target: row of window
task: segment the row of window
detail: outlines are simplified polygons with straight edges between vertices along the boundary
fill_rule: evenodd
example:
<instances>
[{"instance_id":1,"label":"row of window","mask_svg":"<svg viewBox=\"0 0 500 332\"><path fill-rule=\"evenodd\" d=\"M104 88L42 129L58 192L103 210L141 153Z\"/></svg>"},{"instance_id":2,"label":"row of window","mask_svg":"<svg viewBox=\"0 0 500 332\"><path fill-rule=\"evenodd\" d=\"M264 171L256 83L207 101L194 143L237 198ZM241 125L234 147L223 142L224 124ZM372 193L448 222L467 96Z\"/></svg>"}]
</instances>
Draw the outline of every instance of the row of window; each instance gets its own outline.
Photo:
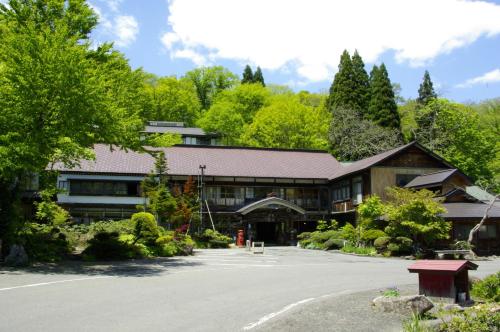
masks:
<instances>
[{"instance_id":1,"label":"row of window","mask_svg":"<svg viewBox=\"0 0 500 332\"><path fill-rule=\"evenodd\" d=\"M363 186L362 177L360 176L352 179L352 186L349 180L345 180L338 182L340 183L335 184L332 190L332 197L334 202L342 201L347 200L352 198L354 204L359 204L362 202Z\"/></svg>"},{"instance_id":2,"label":"row of window","mask_svg":"<svg viewBox=\"0 0 500 332\"><path fill-rule=\"evenodd\" d=\"M102 196L140 196L140 186L138 182L124 182L102 181L91 181L71 180L69 186L69 191L71 195L79 195ZM67 182L65 183L61 181L59 187L67 186Z\"/></svg>"}]
</instances>

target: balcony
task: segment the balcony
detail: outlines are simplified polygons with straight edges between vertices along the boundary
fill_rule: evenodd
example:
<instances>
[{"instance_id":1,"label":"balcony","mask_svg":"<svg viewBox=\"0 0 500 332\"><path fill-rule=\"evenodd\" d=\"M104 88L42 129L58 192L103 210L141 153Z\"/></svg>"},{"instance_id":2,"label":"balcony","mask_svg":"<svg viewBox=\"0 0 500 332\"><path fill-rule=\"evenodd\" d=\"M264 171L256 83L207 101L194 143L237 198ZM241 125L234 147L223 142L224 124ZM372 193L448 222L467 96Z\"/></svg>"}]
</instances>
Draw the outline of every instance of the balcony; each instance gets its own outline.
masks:
<instances>
[{"instance_id":1,"label":"balcony","mask_svg":"<svg viewBox=\"0 0 500 332\"><path fill-rule=\"evenodd\" d=\"M355 210L355 206L353 203L352 199L349 199L345 200L332 202L332 212L334 213L338 213L351 212Z\"/></svg>"}]
</instances>

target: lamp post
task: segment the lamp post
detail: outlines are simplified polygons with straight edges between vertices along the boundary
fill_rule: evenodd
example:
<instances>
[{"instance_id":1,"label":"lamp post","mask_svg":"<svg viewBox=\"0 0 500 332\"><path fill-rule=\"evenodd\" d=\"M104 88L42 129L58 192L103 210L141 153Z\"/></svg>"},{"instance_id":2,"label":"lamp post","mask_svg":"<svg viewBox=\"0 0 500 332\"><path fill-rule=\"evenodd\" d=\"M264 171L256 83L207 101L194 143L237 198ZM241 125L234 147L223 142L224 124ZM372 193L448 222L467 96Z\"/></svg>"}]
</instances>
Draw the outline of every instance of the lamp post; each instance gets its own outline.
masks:
<instances>
[{"instance_id":1,"label":"lamp post","mask_svg":"<svg viewBox=\"0 0 500 332\"><path fill-rule=\"evenodd\" d=\"M206 165L199 165L200 171L200 179L198 187L199 191L200 207L199 205L200 221L200 232L203 228L203 209L204 197L203 182L204 172L206 168Z\"/></svg>"}]
</instances>

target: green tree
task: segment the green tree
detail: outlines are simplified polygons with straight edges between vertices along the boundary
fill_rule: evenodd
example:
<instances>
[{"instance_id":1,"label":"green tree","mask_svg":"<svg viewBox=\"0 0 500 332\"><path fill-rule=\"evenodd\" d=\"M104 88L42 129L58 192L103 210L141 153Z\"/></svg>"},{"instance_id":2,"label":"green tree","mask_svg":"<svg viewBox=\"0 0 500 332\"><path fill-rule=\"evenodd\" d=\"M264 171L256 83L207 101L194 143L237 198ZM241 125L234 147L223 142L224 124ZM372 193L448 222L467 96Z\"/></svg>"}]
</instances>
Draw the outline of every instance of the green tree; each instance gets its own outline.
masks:
<instances>
[{"instance_id":1,"label":"green tree","mask_svg":"<svg viewBox=\"0 0 500 332\"><path fill-rule=\"evenodd\" d=\"M352 80L353 85L352 96L353 100L357 101L357 106L354 110L361 111L363 114L367 112L370 100L370 84L368 75L364 67L364 63L361 57L356 50L352 57Z\"/></svg>"},{"instance_id":2,"label":"green tree","mask_svg":"<svg viewBox=\"0 0 500 332\"><path fill-rule=\"evenodd\" d=\"M331 148L334 156L343 161L353 161L365 158L383 152L401 145L402 143L399 131L395 129L382 127L369 120L362 118L361 114L355 111L338 108L333 110L333 113L328 136Z\"/></svg>"},{"instance_id":3,"label":"green tree","mask_svg":"<svg viewBox=\"0 0 500 332\"><path fill-rule=\"evenodd\" d=\"M426 70L424 74L423 80L419 87L418 94L417 102L421 105L425 106L426 105L432 100L437 98L437 94L435 93L431 79L428 71Z\"/></svg>"},{"instance_id":4,"label":"green tree","mask_svg":"<svg viewBox=\"0 0 500 332\"><path fill-rule=\"evenodd\" d=\"M400 129L400 120L395 99L393 88L388 75L385 65L382 63L380 67L374 66L370 75L370 101L366 117L381 126L386 127Z\"/></svg>"},{"instance_id":5,"label":"green tree","mask_svg":"<svg viewBox=\"0 0 500 332\"><path fill-rule=\"evenodd\" d=\"M65 1L61 0L46 1L38 0L11 0L8 7L0 4L0 118L0 237L4 236L16 215L14 208L18 190L17 181L25 172L41 172L55 159L72 166L82 155L89 158L92 145L96 143L105 143L134 148L140 148L139 133L143 125L138 115L141 110L144 73L140 70L132 71L125 58L107 43L93 50L88 36L97 23L97 16L84 0Z\"/></svg>"},{"instance_id":6,"label":"green tree","mask_svg":"<svg viewBox=\"0 0 500 332\"><path fill-rule=\"evenodd\" d=\"M250 66L248 65L246 65L243 73L243 77L241 81L242 84L253 83L254 81L254 75Z\"/></svg>"},{"instance_id":7,"label":"green tree","mask_svg":"<svg viewBox=\"0 0 500 332\"><path fill-rule=\"evenodd\" d=\"M253 76L253 83L259 83L263 86L265 87L266 86L265 84L263 75L260 67L257 67L257 68Z\"/></svg>"},{"instance_id":8,"label":"green tree","mask_svg":"<svg viewBox=\"0 0 500 332\"><path fill-rule=\"evenodd\" d=\"M242 84L232 89L221 92L213 104L214 106L219 103L230 103L233 111L238 113L242 116L246 123L252 122L253 117L257 111L269 103L270 98L270 94L268 90L260 84L256 83L250 84Z\"/></svg>"},{"instance_id":9,"label":"green tree","mask_svg":"<svg viewBox=\"0 0 500 332\"><path fill-rule=\"evenodd\" d=\"M227 69L221 66L215 66L211 67L205 67L193 69L185 74L185 78L189 80L194 84L199 101L203 110L208 110L216 96L222 91L230 88L236 85L239 80L238 77Z\"/></svg>"},{"instance_id":10,"label":"green tree","mask_svg":"<svg viewBox=\"0 0 500 332\"><path fill-rule=\"evenodd\" d=\"M354 83L352 79L353 73L353 66L351 58L346 49L341 56L338 71L335 75L329 91L328 106L330 110L337 108L352 109L357 111L361 111L357 100L354 100L352 96L354 88Z\"/></svg>"},{"instance_id":11,"label":"green tree","mask_svg":"<svg viewBox=\"0 0 500 332\"><path fill-rule=\"evenodd\" d=\"M208 111L206 111L196 124L208 132L215 132L221 135L226 145L233 145L239 143L239 138L242 132L245 122L242 115L233 109L234 104L228 101L223 101L215 103Z\"/></svg>"},{"instance_id":12,"label":"green tree","mask_svg":"<svg viewBox=\"0 0 500 332\"><path fill-rule=\"evenodd\" d=\"M427 248L433 245L437 239L448 239L451 226L450 222L446 222L441 216L446 211L442 204L435 200L435 195L432 191L424 190L415 191L408 189L395 187L386 189L389 200L386 205L385 211L388 222L385 232L392 237L407 237L413 239L413 243L420 247Z\"/></svg>"},{"instance_id":13,"label":"green tree","mask_svg":"<svg viewBox=\"0 0 500 332\"><path fill-rule=\"evenodd\" d=\"M316 108L299 103L298 98L275 97L270 105L263 108L257 112L251 124L247 126L241 138L242 143L252 146L263 147L286 148L321 149L326 149L328 145L327 136L329 117L328 112L322 108Z\"/></svg>"},{"instance_id":14,"label":"green tree","mask_svg":"<svg viewBox=\"0 0 500 332\"><path fill-rule=\"evenodd\" d=\"M146 96L146 104L143 111L142 117L144 121L151 120L184 122L188 126L193 126L200 115L201 106L197 96L196 89L191 80L183 79L178 79L175 77L163 77L159 78L153 75L149 75L146 80L144 89Z\"/></svg>"}]
</instances>

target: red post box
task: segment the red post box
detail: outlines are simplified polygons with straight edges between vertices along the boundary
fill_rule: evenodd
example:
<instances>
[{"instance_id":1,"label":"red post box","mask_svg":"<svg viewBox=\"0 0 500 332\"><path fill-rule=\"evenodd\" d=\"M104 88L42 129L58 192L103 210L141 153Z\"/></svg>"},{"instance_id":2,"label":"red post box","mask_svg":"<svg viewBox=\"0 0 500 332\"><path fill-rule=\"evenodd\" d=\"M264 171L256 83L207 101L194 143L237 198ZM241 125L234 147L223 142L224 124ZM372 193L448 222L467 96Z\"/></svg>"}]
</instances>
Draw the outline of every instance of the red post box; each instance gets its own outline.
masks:
<instances>
[{"instance_id":1,"label":"red post box","mask_svg":"<svg viewBox=\"0 0 500 332\"><path fill-rule=\"evenodd\" d=\"M236 244L237 246L242 247L245 245L244 234L244 230L238 230L238 232Z\"/></svg>"}]
</instances>

